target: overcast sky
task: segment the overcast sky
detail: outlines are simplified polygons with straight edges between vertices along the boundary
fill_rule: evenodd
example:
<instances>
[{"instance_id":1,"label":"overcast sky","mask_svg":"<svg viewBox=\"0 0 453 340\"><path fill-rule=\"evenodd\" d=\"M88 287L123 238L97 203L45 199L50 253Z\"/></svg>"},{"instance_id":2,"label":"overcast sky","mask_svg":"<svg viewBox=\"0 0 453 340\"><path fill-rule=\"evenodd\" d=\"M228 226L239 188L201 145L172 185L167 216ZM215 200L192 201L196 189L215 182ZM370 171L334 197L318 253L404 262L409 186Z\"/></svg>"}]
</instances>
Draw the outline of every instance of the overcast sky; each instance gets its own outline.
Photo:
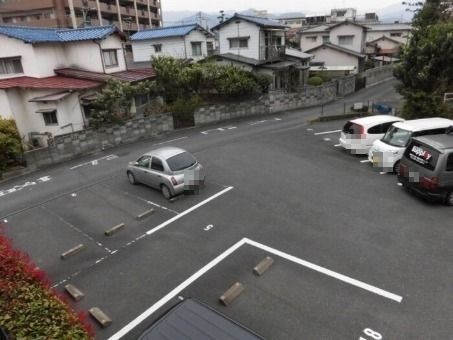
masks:
<instances>
[{"instance_id":1,"label":"overcast sky","mask_svg":"<svg viewBox=\"0 0 453 340\"><path fill-rule=\"evenodd\" d=\"M222 9L225 10L235 10L240 11L252 8L262 10L267 10L273 13L292 12L319 13L323 14L329 11L333 8L351 7L356 8L358 12L362 12L401 3L401 1L395 0L381 0L377 1L365 0L162 0L162 6L163 12L168 11L178 11L182 10L212 12L217 12Z\"/></svg>"}]
</instances>

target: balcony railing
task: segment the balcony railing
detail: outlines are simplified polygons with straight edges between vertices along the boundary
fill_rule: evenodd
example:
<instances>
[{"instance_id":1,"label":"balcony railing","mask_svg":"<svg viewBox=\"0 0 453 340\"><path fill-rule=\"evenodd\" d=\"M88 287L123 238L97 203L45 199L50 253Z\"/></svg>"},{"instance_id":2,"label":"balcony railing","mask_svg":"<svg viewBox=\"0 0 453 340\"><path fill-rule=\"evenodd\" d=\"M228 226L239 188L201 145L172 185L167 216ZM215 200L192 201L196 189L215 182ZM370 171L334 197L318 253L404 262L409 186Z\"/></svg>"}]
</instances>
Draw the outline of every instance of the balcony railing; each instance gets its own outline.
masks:
<instances>
[{"instance_id":1,"label":"balcony railing","mask_svg":"<svg viewBox=\"0 0 453 340\"><path fill-rule=\"evenodd\" d=\"M285 54L285 46L283 45L273 45L271 46L261 46L259 50L260 54L260 60L271 61L279 58L280 56Z\"/></svg>"}]
</instances>

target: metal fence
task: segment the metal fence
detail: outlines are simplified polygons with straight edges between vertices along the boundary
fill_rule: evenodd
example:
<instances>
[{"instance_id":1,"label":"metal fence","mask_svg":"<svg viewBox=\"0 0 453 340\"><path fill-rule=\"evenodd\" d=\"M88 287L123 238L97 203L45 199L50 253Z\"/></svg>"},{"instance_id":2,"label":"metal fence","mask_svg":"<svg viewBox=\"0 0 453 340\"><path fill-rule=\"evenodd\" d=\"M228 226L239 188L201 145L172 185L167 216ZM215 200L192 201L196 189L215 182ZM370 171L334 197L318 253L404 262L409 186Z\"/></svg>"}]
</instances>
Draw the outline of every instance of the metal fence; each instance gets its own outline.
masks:
<instances>
[{"instance_id":1,"label":"metal fence","mask_svg":"<svg viewBox=\"0 0 453 340\"><path fill-rule=\"evenodd\" d=\"M328 104L320 105L319 111L320 117L324 118L340 116L347 116L355 114L383 114L398 115L401 111L401 106L402 104L400 100L392 99L368 99L370 100L362 101L341 100Z\"/></svg>"}]
</instances>

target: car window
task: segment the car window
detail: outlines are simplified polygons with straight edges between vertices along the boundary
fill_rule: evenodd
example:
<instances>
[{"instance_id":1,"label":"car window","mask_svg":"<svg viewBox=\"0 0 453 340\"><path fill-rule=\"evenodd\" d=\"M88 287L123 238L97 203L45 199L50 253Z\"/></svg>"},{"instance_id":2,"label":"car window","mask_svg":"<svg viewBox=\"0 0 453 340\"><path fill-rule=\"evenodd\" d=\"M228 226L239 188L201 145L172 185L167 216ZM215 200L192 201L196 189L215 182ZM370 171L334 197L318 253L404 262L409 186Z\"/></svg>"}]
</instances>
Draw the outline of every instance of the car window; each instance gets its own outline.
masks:
<instances>
[{"instance_id":1,"label":"car window","mask_svg":"<svg viewBox=\"0 0 453 340\"><path fill-rule=\"evenodd\" d=\"M137 166L145 168L149 168L150 167L150 163L151 157L149 156L142 156L137 162Z\"/></svg>"},{"instance_id":2,"label":"car window","mask_svg":"<svg viewBox=\"0 0 453 340\"><path fill-rule=\"evenodd\" d=\"M343 130L343 132L347 134L359 134L363 133L363 127L360 125L355 123L349 122L348 122L344 125Z\"/></svg>"},{"instance_id":3,"label":"car window","mask_svg":"<svg viewBox=\"0 0 453 340\"><path fill-rule=\"evenodd\" d=\"M447 160L446 171L453 171L453 153L450 153L448 156Z\"/></svg>"},{"instance_id":4,"label":"car window","mask_svg":"<svg viewBox=\"0 0 453 340\"><path fill-rule=\"evenodd\" d=\"M414 132L414 136L421 136L432 135L443 134L446 132L446 128L440 128L436 129L431 129L420 131Z\"/></svg>"},{"instance_id":5,"label":"car window","mask_svg":"<svg viewBox=\"0 0 453 340\"><path fill-rule=\"evenodd\" d=\"M164 167L162 162L159 158L155 157L152 158L151 169L158 171L164 171Z\"/></svg>"},{"instance_id":6,"label":"car window","mask_svg":"<svg viewBox=\"0 0 453 340\"><path fill-rule=\"evenodd\" d=\"M368 129L368 133L371 134L381 134L383 133L382 128L382 124L380 124L375 126L374 126Z\"/></svg>"},{"instance_id":7,"label":"car window","mask_svg":"<svg viewBox=\"0 0 453 340\"><path fill-rule=\"evenodd\" d=\"M196 163L197 162L195 158L189 153L188 152L184 152L167 159L167 163L171 170L173 171L177 171L185 169L190 167Z\"/></svg>"},{"instance_id":8,"label":"car window","mask_svg":"<svg viewBox=\"0 0 453 340\"><path fill-rule=\"evenodd\" d=\"M390 145L400 147L405 147L407 144L411 136L411 132L409 131L392 126L386 133L382 139L382 141Z\"/></svg>"},{"instance_id":9,"label":"car window","mask_svg":"<svg viewBox=\"0 0 453 340\"><path fill-rule=\"evenodd\" d=\"M405 157L418 164L430 170L434 170L437 164L439 153L436 149L429 147L418 142L414 140L409 145L405 152Z\"/></svg>"},{"instance_id":10,"label":"car window","mask_svg":"<svg viewBox=\"0 0 453 340\"><path fill-rule=\"evenodd\" d=\"M392 121L392 122L383 123L382 126L382 133L386 133L388 129L392 126L393 123L396 123Z\"/></svg>"}]
</instances>

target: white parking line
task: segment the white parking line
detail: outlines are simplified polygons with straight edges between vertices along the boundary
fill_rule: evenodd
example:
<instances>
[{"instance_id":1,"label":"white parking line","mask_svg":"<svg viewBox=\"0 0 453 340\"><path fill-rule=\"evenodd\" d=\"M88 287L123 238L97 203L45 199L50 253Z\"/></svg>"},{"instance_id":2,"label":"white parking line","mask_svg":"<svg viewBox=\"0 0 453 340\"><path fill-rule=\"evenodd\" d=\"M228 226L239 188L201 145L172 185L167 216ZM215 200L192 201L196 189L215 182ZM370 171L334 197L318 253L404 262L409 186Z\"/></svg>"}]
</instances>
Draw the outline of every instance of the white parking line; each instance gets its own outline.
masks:
<instances>
[{"instance_id":1,"label":"white parking line","mask_svg":"<svg viewBox=\"0 0 453 340\"><path fill-rule=\"evenodd\" d=\"M189 137L186 136L182 137L166 141L158 143L153 144L152 146L160 145L173 142L188 138Z\"/></svg>"},{"instance_id":2,"label":"white parking line","mask_svg":"<svg viewBox=\"0 0 453 340\"><path fill-rule=\"evenodd\" d=\"M363 160L360 160L360 163L371 163L371 161L367 159Z\"/></svg>"},{"instance_id":3,"label":"white parking line","mask_svg":"<svg viewBox=\"0 0 453 340\"><path fill-rule=\"evenodd\" d=\"M341 145L342 144L338 144L334 145L334 147L340 147Z\"/></svg>"},{"instance_id":4,"label":"white parking line","mask_svg":"<svg viewBox=\"0 0 453 340\"><path fill-rule=\"evenodd\" d=\"M109 338L109 340L116 340L121 338L164 305L169 301L180 293L184 289L203 275L228 256L235 251L244 244L246 239L241 240L229 248L195 273L176 287L157 302L150 307L128 324L119 331Z\"/></svg>"},{"instance_id":5,"label":"white parking line","mask_svg":"<svg viewBox=\"0 0 453 340\"><path fill-rule=\"evenodd\" d=\"M314 135L317 135L330 134L341 132L343 130L334 130L330 131L327 131L314 133Z\"/></svg>"},{"instance_id":6,"label":"white parking line","mask_svg":"<svg viewBox=\"0 0 453 340\"><path fill-rule=\"evenodd\" d=\"M170 224L186 215L204 205L208 203L218 197L233 189L233 188L234 187L230 186L199 203L186 210L182 212L170 219L153 228L146 232L147 235L150 235L163 228Z\"/></svg>"},{"instance_id":7,"label":"white parking line","mask_svg":"<svg viewBox=\"0 0 453 340\"><path fill-rule=\"evenodd\" d=\"M402 302L402 297L363 282L335 272L325 268L301 259L262 244L246 238L244 238L233 245L185 280L159 300L112 336L107 340L119 340L142 322L175 297L183 290L223 260L245 244L258 248L295 263L347 283L400 303Z\"/></svg>"},{"instance_id":8,"label":"white parking line","mask_svg":"<svg viewBox=\"0 0 453 340\"><path fill-rule=\"evenodd\" d=\"M260 124L268 121L266 120L260 120L262 121L257 121L249 123L250 127L251 126L255 125Z\"/></svg>"},{"instance_id":9,"label":"white parking line","mask_svg":"<svg viewBox=\"0 0 453 340\"><path fill-rule=\"evenodd\" d=\"M325 141L331 141L331 138L328 138L326 137L322 139Z\"/></svg>"},{"instance_id":10,"label":"white parking line","mask_svg":"<svg viewBox=\"0 0 453 340\"><path fill-rule=\"evenodd\" d=\"M337 279L344 282L384 297L397 302L401 304L402 297L379 288L360 281L347 276L317 265L280 251L257 242L247 239L246 239L245 243L256 247L273 254L281 257L285 259L303 266L318 272Z\"/></svg>"},{"instance_id":11,"label":"white parking line","mask_svg":"<svg viewBox=\"0 0 453 340\"><path fill-rule=\"evenodd\" d=\"M68 169L72 170L88 165L93 165L93 166L97 165L100 160L111 160L119 157L116 155L111 154L94 160L79 164Z\"/></svg>"}]
</instances>

